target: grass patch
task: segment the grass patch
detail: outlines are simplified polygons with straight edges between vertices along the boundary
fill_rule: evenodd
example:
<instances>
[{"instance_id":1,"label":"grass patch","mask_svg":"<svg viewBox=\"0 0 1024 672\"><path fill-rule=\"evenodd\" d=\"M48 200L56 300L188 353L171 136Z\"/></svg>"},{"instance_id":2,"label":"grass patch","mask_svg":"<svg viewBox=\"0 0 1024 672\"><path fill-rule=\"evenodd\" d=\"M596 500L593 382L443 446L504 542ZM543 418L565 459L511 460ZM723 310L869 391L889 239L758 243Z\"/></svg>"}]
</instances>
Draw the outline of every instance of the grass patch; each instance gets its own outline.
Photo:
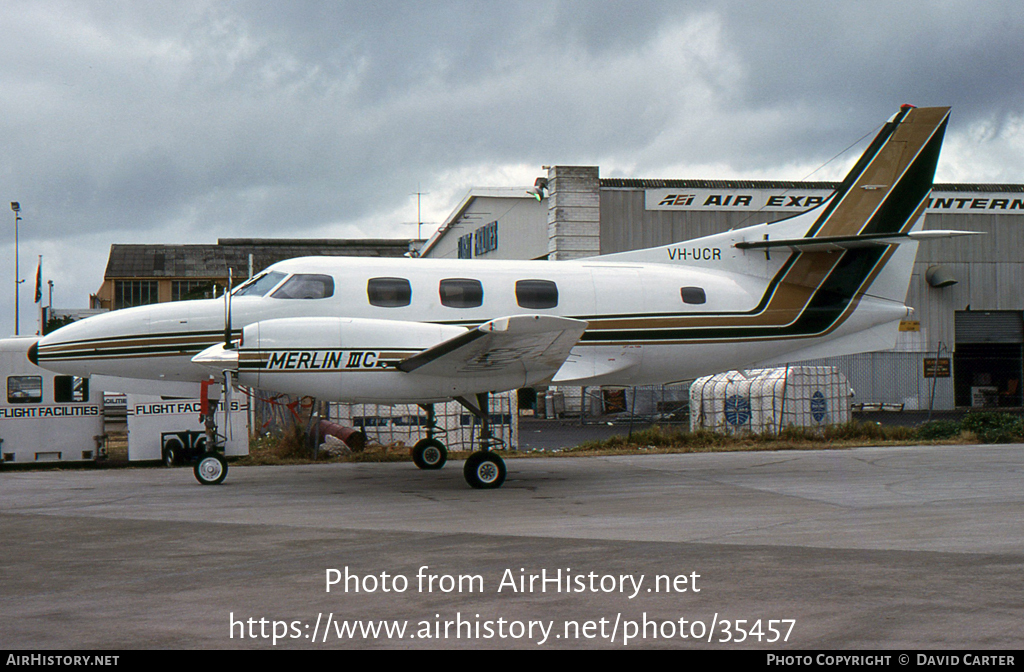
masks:
<instances>
[{"instance_id":1,"label":"grass patch","mask_svg":"<svg viewBox=\"0 0 1024 672\"><path fill-rule=\"evenodd\" d=\"M1024 437L1024 424L1021 417L1004 413L988 412L980 412L966 414L960 422L961 431L974 433L982 443L1011 443L1020 442Z\"/></svg>"},{"instance_id":2,"label":"grass patch","mask_svg":"<svg viewBox=\"0 0 1024 672\"><path fill-rule=\"evenodd\" d=\"M883 445L1002 443L1024 441L1024 423L1018 415L988 412L967 414L962 421L941 420L914 427L899 426L860 421L817 428L788 427L779 432L726 434L704 429L693 431L678 427L655 426L602 440L586 441L574 447L541 451L498 451L505 458L674 453L831 449ZM360 462L402 462L411 460L410 447L401 442L391 445L369 445L362 451L340 456L321 455L315 460L301 433L297 431L281 436L263 436L251 439L249 455L236 461L241 465L259 465ZM470 451L449 451L449 460L461 460L469 457Z\"/></svg>"},{"instance_id":3,"label":"grass patch","mask_svg":"<svg viewBox=\"0 0 1024 672\"><path fill-rule=\"evenodd\" d=\"M961 429L959 423L954 423L954 431L947 427L932 428L922 433L919 428L882 425L874 422L854 422L817 428L788 427L778 432L725 434L704 430L690 431L680 428L655 427L633 432L631 436L617 436L604 440L586 442L562 454L623 454L635 452L658 452L662 453L805 449L845 448L872 445L909 445L923 443L977 442L976 435Z\"/></svg>"}]
</instances>

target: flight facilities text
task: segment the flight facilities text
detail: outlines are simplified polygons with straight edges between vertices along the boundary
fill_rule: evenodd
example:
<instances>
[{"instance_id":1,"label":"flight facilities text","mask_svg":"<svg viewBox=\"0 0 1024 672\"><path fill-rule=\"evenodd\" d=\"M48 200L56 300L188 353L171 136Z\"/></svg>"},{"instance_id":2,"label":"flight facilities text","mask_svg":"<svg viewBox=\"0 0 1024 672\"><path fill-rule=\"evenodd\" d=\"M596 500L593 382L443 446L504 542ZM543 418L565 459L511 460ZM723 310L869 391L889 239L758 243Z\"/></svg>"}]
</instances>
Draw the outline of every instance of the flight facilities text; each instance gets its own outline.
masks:
<instances>
[{"instance_id":1,"label":"flight facilities text","mask_svg":"<svg viewBox=\"0 0 1024 672\"><path fill-rule=\"evenodd\" d=\"M10 419L31 418L70 417L93 416L101 415L101 407L93 405L89 406L70 405L68 406L16 406L0 408L0 418Z\"/></svg>"},{"instance_id":2,"label":"flight facilities text","mask_svg":"<svg viewBox=\"0 0 1024 672\"><path fill-rule=\"evenodd\" d=\"M632 599L641 593L673 593L700 592L700 574L695 571L676 575L604 574L592 571L580 572L567 568L550 569L544 568L539 571L506 568L496 583L492 581L491 590L497 593L517 594L536 593L618 593ZM362 574L352 572L347 566L343 569L327 568L325 578L325 592L365 593L388 592L404 593L410 590L421 593L485 593L484 576L477 574L446 574L433 572L429 566L421 566L413 577L385 572Z\"/></svg>"}]
</instances>

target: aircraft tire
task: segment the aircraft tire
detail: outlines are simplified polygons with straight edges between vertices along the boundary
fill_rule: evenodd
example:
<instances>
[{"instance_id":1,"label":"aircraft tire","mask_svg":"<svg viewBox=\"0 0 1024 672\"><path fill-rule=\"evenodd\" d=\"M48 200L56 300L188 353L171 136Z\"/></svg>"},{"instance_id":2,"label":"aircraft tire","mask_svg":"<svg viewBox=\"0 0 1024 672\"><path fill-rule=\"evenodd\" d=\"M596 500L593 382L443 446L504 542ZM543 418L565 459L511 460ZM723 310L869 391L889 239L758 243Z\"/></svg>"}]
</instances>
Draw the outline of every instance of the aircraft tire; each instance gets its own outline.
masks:
<instances>
[{"instance_id":1,"label":"aircraft tire","mask_svg":"<svg viewBox=\"0 0 1024 672\"><path fill-rule=\"evenodd\" d=\"M179 461L179 452L176 446L172 445L168 445L163 448L162 457L163 464L167 467L172 467L177 465Z\"/></svg>"},{"instance_id":2,"label":"aircraft tire","mask_svg":"<svg viewBox=\"0 0 1024 672\"><path fill-rule=\"evenodd\" d=\"M418 468L426 470L432 470L441 469L445 464L447 460L447 450L443 443L435 439L422 439L413 446L412 455L414 462Z\"/></svg>"},{"instance_id":3,"label":"aircraft tire","mask_svg":"<svg viewBox=\"0 0 1024 672\"><path fill-rule=\"evenodd\" d=\"M196 462L194 466L194 475L199 482L204 485L216 485L221 483L225 479L228 469L228 465L224 456L219 453L213 451L209 451L202 454Z\"/></svg>"},{"instance_id":4,"label":"aircraft tire","mask_svg":"<svg viewBox=\"0 0 1024 672\"><path fill-rule=\"evenodd\" d=\"M505 464L501 457L490 452L484 451L477 451L470 455L464 466L464 476L468 484L475 489L495 489L501 487L506 477L507 472Z\"/></svg>"}]
</instances>

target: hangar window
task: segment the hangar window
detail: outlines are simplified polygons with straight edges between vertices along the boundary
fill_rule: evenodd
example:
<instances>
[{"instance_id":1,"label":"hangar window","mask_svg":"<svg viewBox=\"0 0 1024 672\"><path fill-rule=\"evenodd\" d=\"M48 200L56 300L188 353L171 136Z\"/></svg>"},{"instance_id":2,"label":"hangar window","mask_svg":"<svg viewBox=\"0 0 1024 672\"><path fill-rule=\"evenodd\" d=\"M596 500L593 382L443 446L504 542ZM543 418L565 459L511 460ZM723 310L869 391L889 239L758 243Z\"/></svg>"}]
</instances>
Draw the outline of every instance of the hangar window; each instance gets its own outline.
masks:
<instances>
[{"instance_id":1,"label":"hangar window","mask_svg":"<svg viewBox=\"0 0 1024 672\"><path fill-rule=\"evenodd\" d=\"M265 295L279 283L284 278L286 274L278 271L272 271L257 275L239 287L234 291L233 296L252 296L261 297Z\"/></svg>"},{"instance_id":2,"label":"hangar window","mask_svg":"<svg viewBox=\"0 0 1024 672\"><path fill-rule=\"evenodd\" d=\"M7 379L7 397L8 403L14 404L25 403L40 403L42 400L42 376L9 376Z\"/></svg>"},{"instance_id":3,"label":"hangar window","mask_svg":"<svg viewBox=\"0 0 1024 672\"><path fill-rule=\"evenodd\" d=\"M114 310L136 306L158 303L158 281L115 280L114 285Z\"/></svg>"},{"instance_id":4,"label":"hangar window","mask_svg":"<svg viewBox=\"0 0 1024 672\"><path fill-rule=\"evenodd\" d=\"M408 306L411 302L411 284L406 278L381 277L368 279L367 288L368 299L371 305L383 307L397 307Z\"/></svg>"},{"instance_id":5,"label":"hangar window","mask_svg":"<svg viewBox=\"0 0 1024 672\"><path fill-rule=\"evenodd\" d=\"M75 376L59 375L54 378L54 399L55 403L64 403L87 402L89 399L89 379Z\"/></svg>"},{"instance_id":6,"label":"hangar window","mask_svg":"<svg viewBox=\"0 0 1024 672\"><path fill-rule=\"evenodd\" d=\"M204 299L213 298L214 290L214 285L213 281L205 280L186 280L184 281L172 281L171 286L171 300L174 301Z\"/></svg>"},{"instance_id":7,"label":"hangar window","mask_svg":"<svg viewBox=\"0 0 1024 672\"><path fill-rule=\"evenodd\" d=\"M440 282L439 291L441 303L446 306L456 308L472 308L482 305L483 297L483 289L480 280L457 278L455 279L445 279Z\"/></svg>"},{"instance_id":8,"label":"hangar window","mask_svg":"<svg viewBox=\"0 0 1024 672\"><path fill-rule=\"evenodd\" d=\"M706 294L704 289L700 287L681 287L681 297L683 302L689 304L702 304L706 303Z\"/></svg>"},{"instance_id":9,"label":"hangar window","mask_svg":"<svg viewBox=\"0 0 1024 672\"><path fill-rule=\"evenodd\" d=\"M515 287L517 303L520 307L530 309L545 309L557 307L558 302L558 292L557 285L552 281L536 279L518 280Z\"/></svg>"},{"instance_id":10,"label":"hangar window","mask_svg":"<svg viewBox=\"0 0 1024 672\"><path fill-rule=\"evenodd\" d=\"M317 274L295 274L271 295L271 298L280 299L320 299L332 297L334 293L334 281L332 276Z\"/></svg>"}]
</instances>

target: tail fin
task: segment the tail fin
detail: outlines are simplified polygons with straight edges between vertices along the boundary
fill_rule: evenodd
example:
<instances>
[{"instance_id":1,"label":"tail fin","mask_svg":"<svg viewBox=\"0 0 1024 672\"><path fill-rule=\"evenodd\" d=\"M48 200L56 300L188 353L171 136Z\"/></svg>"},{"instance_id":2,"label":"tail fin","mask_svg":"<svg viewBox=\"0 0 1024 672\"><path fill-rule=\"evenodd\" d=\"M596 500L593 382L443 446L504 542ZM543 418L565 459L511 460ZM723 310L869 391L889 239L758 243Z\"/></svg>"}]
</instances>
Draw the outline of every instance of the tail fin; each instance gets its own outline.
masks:
<instances>
[{"instance_id":1,"label":"tail fin","mask_svg":"<svg viewBox=\"0 0 1024 672\"><path fill-rule=\"evenodd\" d=\"M910 241L909 233L926 208L949 114L949 107L920 108L904 105L894 117L887 122L833 194L823 203L815 208L790 218L687 241L688 245L715 247L732 247L743 251L776 248L786 248L808 252L874 246ZM650 262L671 263L680 257L669 252L677 243L660 247L601 256L607 261Z\"/></svg>"},{"instance_id":2,"label":"tail fin","mask_svg":"<svg viewBox=\"0 0 1024 672\"><path fill-rule=\"evenodd\" d=\"M949 115L949 107L916 109L905 104L896 116L886 124L826 204L807 233L806 237L825 237L851 235L893 234L905 232L923 213L930 191Z\"/></svg>"}]
</instances>

